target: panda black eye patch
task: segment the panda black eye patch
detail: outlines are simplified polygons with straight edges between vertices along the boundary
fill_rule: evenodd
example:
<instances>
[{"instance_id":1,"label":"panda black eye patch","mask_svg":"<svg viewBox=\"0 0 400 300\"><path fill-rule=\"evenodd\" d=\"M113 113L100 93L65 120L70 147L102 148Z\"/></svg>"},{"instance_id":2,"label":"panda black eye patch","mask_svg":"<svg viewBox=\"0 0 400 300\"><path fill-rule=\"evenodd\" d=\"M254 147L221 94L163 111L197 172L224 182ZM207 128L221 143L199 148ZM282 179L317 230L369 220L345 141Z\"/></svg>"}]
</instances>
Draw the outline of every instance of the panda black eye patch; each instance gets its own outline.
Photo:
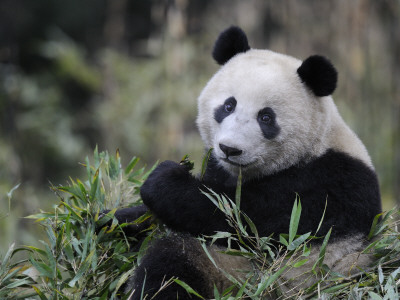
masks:
<instances>
[{"instance_id":1,"label":"panda black eye patch","mask_svg":"<svg viewBox=\"0 0 400 300\"><path fill-rule=\"evenodd\" d=\"M263 134L266 139L272 139L276 137L279 133L280 132L280 128L276 121L276 115L272 108L268 107L265 107L259 111L257 118L259 125Z\"/></svg>"},{"instance_id":2,"label":"panda black eye patch","mask_svg":"<svg viewBox=\"0 0 400 300\"><path fill-rule=\"evenodd\" d=\"M217 108L214 112L214 119L219 123L220 123L228 116L233 113L236 107L237 102L235 98L233 97L229 97L229 98L225 100L224 104L223 104Z\"/></svg>"}]
</instances>

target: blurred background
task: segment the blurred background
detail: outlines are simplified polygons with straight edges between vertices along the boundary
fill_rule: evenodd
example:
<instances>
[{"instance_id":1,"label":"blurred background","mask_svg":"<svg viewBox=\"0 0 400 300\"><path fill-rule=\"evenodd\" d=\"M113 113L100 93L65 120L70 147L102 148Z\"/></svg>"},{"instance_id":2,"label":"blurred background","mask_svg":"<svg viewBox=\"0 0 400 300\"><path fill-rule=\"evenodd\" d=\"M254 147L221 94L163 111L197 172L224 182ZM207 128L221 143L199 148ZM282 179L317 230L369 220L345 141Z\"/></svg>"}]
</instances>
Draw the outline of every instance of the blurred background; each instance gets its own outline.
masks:
<instances>
[{"instance_id":1,"label":"blurred background","mask_svg":"<svg viewBox=\"0 0 400 300\"><path fill-rule=\"evenodd\" d=\"M140 0L73 0L65 1L43 0L1 0L0 5L0 257L11 243L37 245L41 235L41 228L23 217L41 210L49 210L59 201L48 188L52 184L66 184L69 178L84 178L84 168L80 165L96 146L111 153L119 149L125 165L135 154L144 164L151 165L158 160L170 159L179 161L184 154L189 154L199 168L203 153L203 147L195 124L197 96L209 78L219 68L210 56L213 44L220 31L233 24L241 26L248 35L251 47L266 48L304 59L313 54L322 54L330 58L339 71L339 83L334 98L344 118L366 144L378 172L385 210L400 202L400 4L399 0L309 1L293 1L251 0L247 1L187 0L152 1ZM13 193L10 201L10 192L17 184L21 184Z\"/></svg>"}]
</instances>

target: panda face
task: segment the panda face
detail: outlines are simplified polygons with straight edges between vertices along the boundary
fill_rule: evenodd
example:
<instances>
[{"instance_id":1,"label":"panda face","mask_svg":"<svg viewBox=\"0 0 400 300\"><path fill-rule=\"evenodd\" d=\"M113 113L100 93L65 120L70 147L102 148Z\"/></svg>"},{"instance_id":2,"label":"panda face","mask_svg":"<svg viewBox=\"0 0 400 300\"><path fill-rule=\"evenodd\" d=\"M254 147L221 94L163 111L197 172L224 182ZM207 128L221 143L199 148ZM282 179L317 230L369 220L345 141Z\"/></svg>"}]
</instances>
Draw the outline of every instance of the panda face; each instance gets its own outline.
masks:
<instances>
[{"instance_id":1,"label":"panda face","mask_svg":"<svg viewBox=\"0 0 400 300\"><path fill-rule=\"evenodd\" d=\"M323 141L329 118L329 101L322 102L303 84L296 71L301 64L300 60L266 50L250 50L245 53L238 54L230 60L217 72L204 89L199 98L199 112L197 122L201 134L207 148L214 148L214 154L220 165L233 174L237 174L240 167L245 177L252 177L271 174L323 153L326 148Z\"/></svg>"}]
</instances>

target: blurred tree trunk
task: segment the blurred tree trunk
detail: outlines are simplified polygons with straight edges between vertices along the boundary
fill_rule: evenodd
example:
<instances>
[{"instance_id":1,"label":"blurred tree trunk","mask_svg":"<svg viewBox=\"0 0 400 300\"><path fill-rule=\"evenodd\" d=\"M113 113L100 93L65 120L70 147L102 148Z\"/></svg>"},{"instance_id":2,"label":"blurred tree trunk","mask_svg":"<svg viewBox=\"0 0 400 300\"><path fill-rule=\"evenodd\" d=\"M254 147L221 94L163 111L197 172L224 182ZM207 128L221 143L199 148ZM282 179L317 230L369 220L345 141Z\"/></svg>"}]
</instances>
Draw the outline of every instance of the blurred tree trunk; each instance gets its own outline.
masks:
<instances>
[{"instance_id":1,"label":"blurred tree trunk","mask_svg":"<svg viewBox=\"0 0 400 300\"><path fill-rule=\"evenodd\" d=\"M107 42L109 46L116 48L124 48L125 26L125 14L127 6L127 0L107 0L106 18L104 28L104 37Z\"/></svg>"},{"instance_id":2,"label":"blurred tree trunk","mask_svg":"<svg viewBox=\"0 0 400 300\"><path fill-rule=\"evenodd\" d=\"M391 53L382 53L382 55L388 56L390 60L390 72L388 75L390 79L391 94L394 99L391 99L393 126L392 142L394 155L393 158L394 171L393 178L393 195L398 198L396 200L400 205L400 2L395 0L386 0L384 1L378 1L374 3L378 6L378 10L386 35L387 43Z\"/></svg>"}]
</instances>

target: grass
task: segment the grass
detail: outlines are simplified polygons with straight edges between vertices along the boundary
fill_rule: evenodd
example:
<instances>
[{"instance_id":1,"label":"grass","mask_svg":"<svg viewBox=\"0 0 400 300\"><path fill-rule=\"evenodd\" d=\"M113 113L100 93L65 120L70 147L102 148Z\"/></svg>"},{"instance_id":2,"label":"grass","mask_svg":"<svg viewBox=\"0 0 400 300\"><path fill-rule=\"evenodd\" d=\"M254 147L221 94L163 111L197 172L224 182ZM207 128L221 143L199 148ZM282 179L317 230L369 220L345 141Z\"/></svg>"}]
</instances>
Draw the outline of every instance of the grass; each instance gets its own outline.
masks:
<instances>
[{"instance_id":1,"label":"grass","mask_svg":"<svg viewBox=\"0 0 400 300\"><path fill-rule=\"evenodd\" d=\"M129 224L119 224L113 215L116 209L122 206L142 204L139 194L140 187L153 168L146 170L138 167L139 158L133 158L126 167L122 167L118 151L113 155L95 150L92 163L88 158L83 165L87 173L85 181L70 179L68 186L51 186L58 201L50 212L42 211L27 218L35 219L47 234L47 241L40 241L43 247L24 246L16 247L12 245L4 257L0 259L0 299L117 299L125 299L129 297L121 295L121 287L132 274L135 267L143 256L149 241L161 234L164 228L154 222L148 229L146 239L139 248L131 246L137 242L132 238L125 236L122 229ZM288 235L281 235L279 241L273 241L271 237L259 236L257 229L250 219L240 211L240 175L236 198L232 200L208 190L203 191L213 203L224 212L229 223L235 230L235 234L220 232L211 237L199 237L203 242L204 250L208 253L205 242L223 238L240 243L240 250L227 249L226 254L243 256L252 261L257 268L243 281L231 278L238 292L234 294L232 288L225 291L214 290L215 299L221 300L246 299L261 299L271 292L277 293L281 300L286 296L280 293L281 274L291 268L300 268L308 262L310 250L310 241L314 238L311 234L297 235L297 228L301 215L301 200L297 199L293 208ZM376 218L370 233L371 243L365 251L373 252L377 260L371 269L351 277L346 277L330 271L323 263L325 247L330 235L326 236L317 261L308 271L312 274L319 272L323 275L323 279L305 291L300 291L304 299L314 298L327 299L399 299L400 269L400 254L399 211L394 209L381 216L381 222ZM165 287L174 282L181 285L196 298L203 298L198 293L176 277L163 283ZM14 262L12 258L17 252L24 252L26 259ZM102 219L98 216L106 209L112 209ZM151 216L146 215L135 222L141 222ZM184 164L192 164L185 157ZM106 222L110 222L111 226L103 226Z\"/></svg>"}]
</instances>

